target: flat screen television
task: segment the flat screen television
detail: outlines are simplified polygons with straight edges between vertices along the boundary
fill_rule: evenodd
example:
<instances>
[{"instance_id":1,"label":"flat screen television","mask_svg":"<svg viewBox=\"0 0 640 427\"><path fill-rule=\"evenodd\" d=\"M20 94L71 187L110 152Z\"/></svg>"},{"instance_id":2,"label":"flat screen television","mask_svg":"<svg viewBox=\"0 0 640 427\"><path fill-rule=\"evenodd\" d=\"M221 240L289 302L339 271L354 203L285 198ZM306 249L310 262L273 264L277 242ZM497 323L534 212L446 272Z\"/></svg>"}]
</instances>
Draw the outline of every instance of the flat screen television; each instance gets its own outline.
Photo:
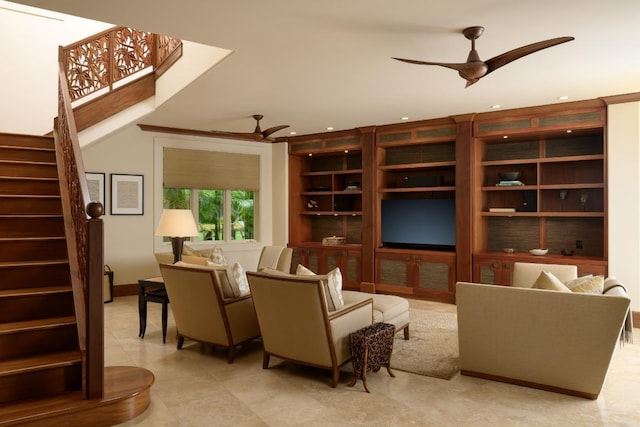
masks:
<instances>
[{"instance_id":1,"label":"flat screen television","mask_svg":"<svg viewBox=\"0 0 640 427\"><path fill-rule=\"evenodd\" d=\"M456 238L455 225L455 199L390 199L382 200L381 211L381 233L382 247L450 251L454 251Z\"/></svg>"}]
</instances>

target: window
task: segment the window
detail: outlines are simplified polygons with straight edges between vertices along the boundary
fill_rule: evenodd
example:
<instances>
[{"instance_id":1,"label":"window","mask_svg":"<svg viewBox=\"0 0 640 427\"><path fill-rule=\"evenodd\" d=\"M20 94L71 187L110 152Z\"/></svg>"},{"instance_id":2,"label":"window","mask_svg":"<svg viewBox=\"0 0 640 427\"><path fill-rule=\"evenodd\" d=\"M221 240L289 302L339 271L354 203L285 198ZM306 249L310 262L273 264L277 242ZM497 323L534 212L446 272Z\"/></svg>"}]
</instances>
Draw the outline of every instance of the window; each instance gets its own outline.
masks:
<instances>
[{"instance_id":1,"label":"window","mask_svg":"<svg viewBox=\"0 0 640 427\"><path fill-rule=\"evenodd\" d=\"M163 208L170 209L191 209L197 219L199 234L197 240L227 241L232 240L250 240L255 238L255 201L257 193L253 191L237 190L184 189L164 188ZM225 229L225 224L230 224L229 230ZM225 210L225 206L230 207Z\"/></svg>"},{"instance_id":2,"label":"window","mask_svg":"<svg viewBox=\"0 0 640 427\"><path fill-rule=\"evenodd\" d=\"M259 189L260 179L260 159L258 155L163 147L163 208L172 208L191 209L198 223L200 240L230 241L255 239L256 209L255 203Z\"/></svg>"}]
</instances>

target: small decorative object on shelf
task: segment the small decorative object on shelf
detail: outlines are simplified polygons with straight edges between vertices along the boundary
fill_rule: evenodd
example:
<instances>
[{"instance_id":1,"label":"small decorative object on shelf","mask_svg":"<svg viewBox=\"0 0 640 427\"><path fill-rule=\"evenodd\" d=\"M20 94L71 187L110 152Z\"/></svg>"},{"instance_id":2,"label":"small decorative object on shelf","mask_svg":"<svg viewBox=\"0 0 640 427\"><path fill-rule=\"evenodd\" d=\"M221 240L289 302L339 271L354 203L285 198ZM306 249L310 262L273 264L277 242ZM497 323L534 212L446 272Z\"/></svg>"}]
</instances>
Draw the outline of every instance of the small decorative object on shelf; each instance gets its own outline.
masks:
<instances>
[{"instance_id":1,"label":"small decorative object on shelf","mask_svg":"<svg viewBox=\"0 0 640 427\"><path fill-rule=\"evenodd\" d=\"M573 255L574 251L571 249L561 249L561 253L566 256L570 256Z\"/></svg>"},{"instance_id":2,"label":"small decorative object on shelf","mask_svg":"<svg viewBox=\"0 0 640 427\"><path fill-rule=\"evenodd\" d=\"M564 200L566 200L567 194L568 193L567 190L560 190L559 195L559 197L561 201L561 211L564 211Z\"/></svg>"},{"instance_id":3,"label":"small decorative object on shelf","mask_svg":"<svg viewBox=\"0 0 640 427\"><path fill-rule=\"evenodd\" d=\"M532 255L541 256L545 255L548 253L548 249L538 248L534 249L529 250L529 251Z\"/></svg>"},{"instance_id":4,"label":"small decorative object on shelf","mask_svg":"<svg viewBox=\"0 0 640 427\"><path fill-rule=\"evenodd\" d=\"M514 253L514 248L509 247L505 247L504 249L503 247L503 251L506 253L510 254Z\"/></svg>"},{"instance_id":5,"label":"small decorative object on shelf","mask_svg":"<svg viewBox=\"0 0 640 427\"><path fill-rule=\"evenodd\" d=\"M316 200L314 200L310 199L307 204L307 207L310 209L316 209L318 206L318 204Z\"/></svg>"},{"instance_id":6,"label":"small decorative object on shelf","mask_svg":"<svg viewBox=\"0 0 640 427\"><path fill-rule=\"evenodd\" d=\"M322 239L322 245L329 246L334 246L343 244L347 243L345 237L333 236L329 237L326 237Z\"/></svg>"},{"instance_id":7,"label":"small decorative object on shelf","mask_svg":"<svg viewBox=\"0 0 640 427\"><path fill-rule=\"evenodd\" d=\"M585 193L584 193L580 195L580 203L583 209L583 211L586 211L586 205L589 195Z\"/></svg>"}]
</instances>

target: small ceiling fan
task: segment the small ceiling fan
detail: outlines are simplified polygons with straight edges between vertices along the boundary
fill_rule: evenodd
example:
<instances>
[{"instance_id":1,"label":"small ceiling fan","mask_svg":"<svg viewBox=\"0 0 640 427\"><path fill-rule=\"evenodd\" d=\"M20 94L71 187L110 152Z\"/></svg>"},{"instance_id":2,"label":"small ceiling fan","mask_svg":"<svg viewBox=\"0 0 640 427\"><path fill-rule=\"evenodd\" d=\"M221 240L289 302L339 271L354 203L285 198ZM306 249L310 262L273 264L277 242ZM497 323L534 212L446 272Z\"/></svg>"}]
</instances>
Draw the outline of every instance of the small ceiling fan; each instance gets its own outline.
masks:
<instances>
[{"instance_id":1,"label":"small ceiling fan","mask_svg":"<svg viewBox=\"0 0 640 427\"><path fill-rule=\"evenodd\" d=\"M271 127L263 131L260 127L260 121L264 115L256 114L252 116L256 121L256 126L253 132L233 132L217 131L213 130L208 133L222 138L237 139L262 142L261 141L273 142L275 139L269 136L274 133L285 128L289 127L289 125L282 125Z\"/></svg>"},{"instance_id":2,"label":"small ceiling fan","mask_svg":"<svg viewBox=\"0 0 640 427\"><path fill-rule=\"evenodd\" d=\"M513 61L540 50L573 40L575 37L560 37L534 43L511 50L486 61L481 60L475 48L475 40L479 38L484 32L484 27L480 26L474 26L463 29L462 34L471 41L471 49L465 63L452 63L430 62L399 58L394 57L396 60L413 64L424 65L436 65L456 70L462 78L467 81L465 88L475 83L481 78L501 67Z\"/></svg>"}]
</instances>

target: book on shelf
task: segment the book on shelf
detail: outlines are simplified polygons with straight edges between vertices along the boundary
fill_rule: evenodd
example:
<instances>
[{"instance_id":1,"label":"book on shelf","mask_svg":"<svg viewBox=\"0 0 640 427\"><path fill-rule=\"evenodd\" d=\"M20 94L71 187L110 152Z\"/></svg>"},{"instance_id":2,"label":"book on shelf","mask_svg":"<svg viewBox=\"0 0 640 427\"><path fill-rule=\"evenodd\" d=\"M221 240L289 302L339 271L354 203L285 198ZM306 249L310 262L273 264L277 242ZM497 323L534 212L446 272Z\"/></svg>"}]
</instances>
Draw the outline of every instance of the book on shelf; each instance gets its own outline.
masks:
<instances>
[{"instance_id":1,"label":"book on shelf","mask_svg":"<svg viewBox=\"0 0 640 427\"><path fill-rule=\"evenodd\" d=\"M516 212L516 209L514 208L489 208L489 212L502 213L509 213Z\"/></svg>"},{"instance_id":2,"label":"book on shelf","mask_svg":"<svg viewBox=\"0 0 640 427\"><path fill-rule=\"evenodd\" d=\"M526 185L522 182L517 180L503 180L496 184L496 186L522 186Z\"/></svg>"}]
</instances>

